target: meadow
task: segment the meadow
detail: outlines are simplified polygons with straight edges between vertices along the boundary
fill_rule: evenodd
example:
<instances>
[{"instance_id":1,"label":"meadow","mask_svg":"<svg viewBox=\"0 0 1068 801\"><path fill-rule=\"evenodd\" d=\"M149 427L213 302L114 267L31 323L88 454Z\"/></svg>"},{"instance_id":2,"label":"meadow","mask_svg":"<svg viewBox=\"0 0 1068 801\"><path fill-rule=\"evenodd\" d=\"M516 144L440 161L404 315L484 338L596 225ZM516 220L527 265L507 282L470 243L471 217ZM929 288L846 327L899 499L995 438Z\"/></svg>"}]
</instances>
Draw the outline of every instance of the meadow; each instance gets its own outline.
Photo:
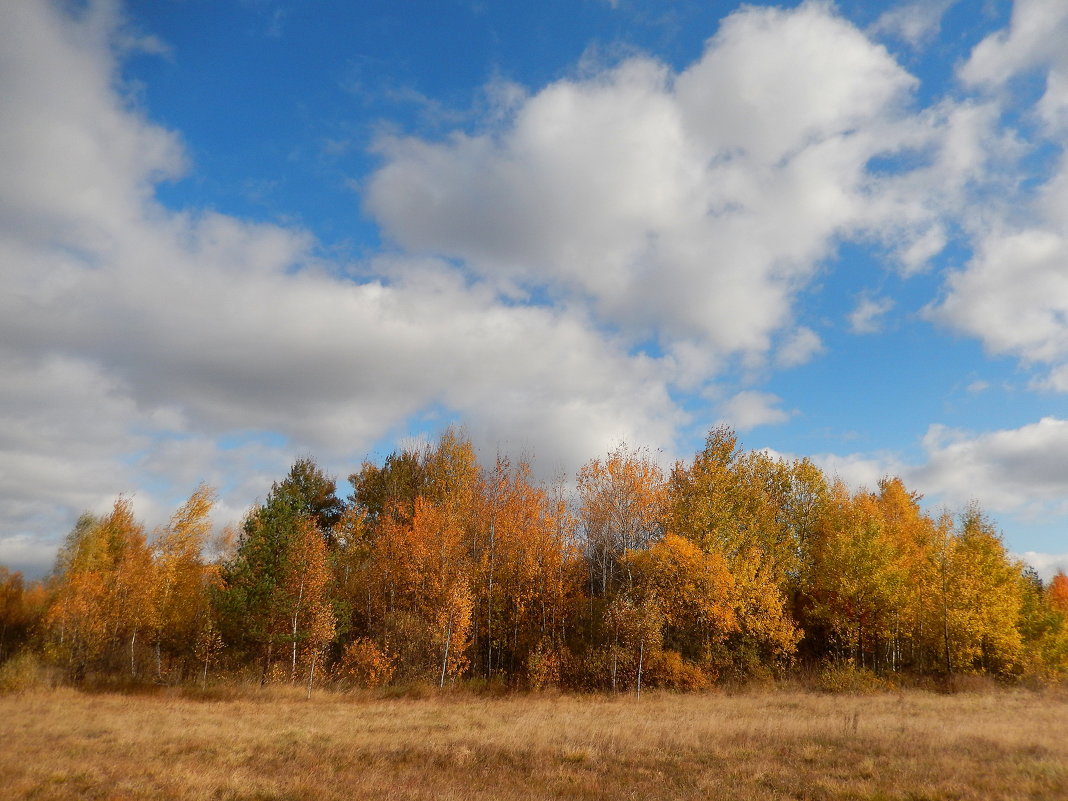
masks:
<instances>
[{"instance_id":1,"label":"meadow","mask_svg":"<svg viewBox=\"0 0 1068 801\"><path fill-rule=\"evenodd\" d=\"M1001 689L946 694L916 690L850 695L779 688L736 693L612 695L515 694L495 697L460 693L412 697L314 692L309 699L290 687L209 692L171 689L137 693L87 692L58 686L0 696L0 785L4 799L185 799L235 801L378 799L923 799L1068 799L1068 692Z\"/></svg>"}]
</instances>

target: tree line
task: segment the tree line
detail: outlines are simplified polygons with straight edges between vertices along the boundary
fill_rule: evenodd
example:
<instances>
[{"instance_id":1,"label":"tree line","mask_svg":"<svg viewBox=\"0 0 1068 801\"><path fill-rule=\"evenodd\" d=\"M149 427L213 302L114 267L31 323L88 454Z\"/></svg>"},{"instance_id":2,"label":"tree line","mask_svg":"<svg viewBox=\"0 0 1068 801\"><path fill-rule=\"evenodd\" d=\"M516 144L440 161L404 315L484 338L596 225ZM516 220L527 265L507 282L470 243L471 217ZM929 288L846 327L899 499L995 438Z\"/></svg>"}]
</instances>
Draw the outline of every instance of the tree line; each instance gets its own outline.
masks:
<instances>
[{"instance_id":1,"label":"tree line","mask_svg":"<svg viewBox=\"0 0 1068 801\"><path fill-rule=\"evenodd\" d=\"M622 446L580 468L571 489L536 482L529 464L501 458L484 467L464 433L451 428L426 448L395 451L380 464L366 462L350 478L347 498L310 458L300 459L239 525L213 538L213 489L201 486L151 537L121 497L108 515L83 515L66 538L50 577L33 584L0 567L0 662L28 648L76 682L92 675L176 683L236 676L255 681L376 686L391 683L487 682L511 687L638 690L644 685L697 690L728 679L775 675L798 665L841 664L878 673L1068 676L1068 580L1062 571L1048 584L1006 552L996 527L977 505L931 516L898 478L883 479L876 490L852 491L805 459L791 461L740 448L732 430L716 427L694 457L664 473L647 452Z\"/></svg>"}]
</instances>

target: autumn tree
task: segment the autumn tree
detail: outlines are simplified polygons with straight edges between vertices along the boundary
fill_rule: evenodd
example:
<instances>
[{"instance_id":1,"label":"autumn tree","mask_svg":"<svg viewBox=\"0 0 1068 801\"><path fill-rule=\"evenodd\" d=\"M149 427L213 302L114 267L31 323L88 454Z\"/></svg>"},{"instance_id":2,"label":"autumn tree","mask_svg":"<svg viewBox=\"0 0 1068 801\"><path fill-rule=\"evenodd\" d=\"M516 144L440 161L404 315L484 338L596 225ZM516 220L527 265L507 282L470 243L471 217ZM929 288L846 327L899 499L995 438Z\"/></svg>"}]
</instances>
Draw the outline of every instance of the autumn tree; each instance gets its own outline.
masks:
<instances>
[{"instance_id":1,"label":"autumn tree","mask_svg":"<svg viewBox=\"0 0 1068 801\"><path fill-rule=\"evenodd\" d=\"M1042 581L1033 568L1025 568L1020 575L1020 593L1021 601L1019 619L1017 626L1021 636L1024 668L1029 675L1050 678L1060 678L1068 675L1068 609L1060 603L1060 598L1053 592L1058 586L1057 578L1064 578L1064 573L1058 573L1048 587L1044 587Z\"/></svg>"},{"instance_id":2,"label":"autumn tree","mask_svg":"<svg viewBox=\"0 0 1068 801\"><path fill-rule=\"evenodd\" d=\"M290 681L297 678L298 654L302 655L307 665L308 684L309 689L314 679L316 667L335 634L336 622L328 593L330 575L326 543L315 518L310 515L302 515L297 518L295 530L287 543L287 550L283 560L283 574L280 582L279 603L289 625L290 655Z\"/></svg>"},{"instance_id":3,"label":"autumn tree","mask_svg":"<svg viewBox=\"0 0 1068 801\"><path fill-rule=\"evenodd\" d=\"M211 601L209 593L210 579L203 555L212 529L210 515L216 492L212 488L202 484L172 516L169 523L157 532L152 547L154 559L152 602L152 634L156 655L156 677L161 680L163 672L162 653L188 663L192 661L197 640L204 629L211 626Z\"/></svg>"},{"instance_id":4,"label":"autumn tree","mask_svg":"<svg viewBox=\"0 0 1068 801\"><path fill-rule=\"evenodd\" d=\"M293 630L291 580L295 555L301 553L299 543L309 524L326 540L322 525L336 526L342 515L333 493L335 483L324 476L311 460L301 458L293 466L285 479L274 484L265 502L250 513L245 521L234 557L223 566L218 602L224 639L245 651L258 651L261 662L261 681L267 681L275 658L280 656L283 646L290 645L290 660L292 664Z\"/></svg>"},{"instance_id":5,"label":"autumn tree","mask_svg":"<svg viewBox=\"0 0 1068 801\"><path fill-rule=\"evenodd\" d=\"M12 572L0 564L0 662L13 655L29 641L32 631L43 614L47 604L47 593L41 582L31 582L27 585L21 573L17 571Z\"/></svg>"},{"instance_id":6,"label":"autumn tree","mask_svg":"<svg viewBox=\"0 0 1068 801\"><path fill-rule=\"evenodd\" d=\"M831 484L812 462L741 449L732 430L713 428L693 460L676 464L667 480L647 452L620 447L579 470L573 496L537 483L531 465L501 457L484 471L467 434L451 427L424 448L394 452L379 466L366 461L351 477L349 502L338 500L335 483L309 458L298 459L223 546L208 546L213 491L200 486L149 543L128 499L120 498L108 515L83 515L68 536L46 585L25 585L20 576L0 567L0 661L39 629L41 651L79 678L94 670L149 678L206 676L213 663L241 671L258 666L260 677L313 682L324 673L368 686L410 678L440 685L466 674L534 689L554 684L638 692L643 685L703 688L719 677L783 667L799 654L806 661L837 657L877 671L1025 673L1054 678L1068 674L1068 578L1061 571L1047 585L1008 554L994 525L977 506L933 518L900 479L887 477L872 491Z\"/></svg>"},{"instance_id":7,"label":"autumn tree","mask_svg":"<svg viewBox=\"0 0 1068 801\"><path fill-rule=\"evenodd\" d=\"M585 539L586 557L589 565L591 594L607 598L621 583L629 587L634 580L622 558L631 550L646 548L661 537L663 529L664 478L662 472L646 452L630 450L621 444L603 460L594 459L581 468L577 476L577 489L580 503L579 518Z\"/></svg>"},{"instance_id":8,"label":"autumn tree","mask_svg":"<svg viewBox=\"0 0 1068 801\"><path fill-rule=\"evenodd\" d=\"M110 514L99 518L85 514L78 522L58 555L54 581L54 600L44 620L50 634L50 645L77 678L89 667L104 664L116 667L128 658L129 672L136 675L138 638L152 625L153 564L143 528L134 518L130 500L119 497Z\"/></svg>"},{"instance_id":9,"label":"autumn tree","mask_svg":"<svg viewBox=\"0 0 1068 801\"><path fill-rule=\"evenodd\" d=\"M405 501L378 494L365 495L362 486L379 486L378 478L366 484L355 481L353 542L363 542L367 558L355 553L346 568L355 580L348 585L354 592L350 607L363 617L368 632L352 632L357 636L368 636L379 653L396 655L402 673L443 684L445 680L462 672L468 664L473 608L472 576L476 536L476 513L480 470L471 442L460 431L449 429L422 456L418 467L419 489L408 513ZM363 478L376 475L365 466ZM405 459L395 465L412 466Z\"/></svg>"},{"instance_id":10,"label":"autumn tree","mask_svg":"<svg viewBox=\"0 0 1068 801\"><path fill-rule=\"evenodd\" d=\"M502 456L480 484L474 556L474 582L476 613L475 658L486 676L505 670L514 675L527 667L531 653L538 652L541 670L563 643L567 601L576 558L573 542L573 521L563 504L553 502L545 490L535 485L529 464L522 462L515 468Z\"/></svg>"},{"instance_id":11,"label":"autumn tree","mask_svg":"<svg viewBox=\"0 0 1068 801\"><path fill-rule=\"evenodd\" d=\"M812 558L806 589L811 605L810 617L823 623L832 635L835 650L839 655L852 657L858 665L876 667L880 641L890 641L899 616L906 580L898 544L885 524L877 497L867 491L853 495L839 482L833 488L810 552Z\"/></svg>"},{"instance_id":12,"label":"autumn tree","mask_svg":"<svg viewBox=\"0 0 1068 801\"><path fill-rule=\"evenodd\" d=\"M638 596L630 591L624 591L615 595L607 605L604 616L604 625L609 635L608 648L611 689L617 690L634 688L636 695L640 696L644 672L649 660L660 653L663 643L664 618L663 609L655 595Z\"/></svg>"},{"instance_id":13,"label":"autumn tree","mask_svg":"<svg viewBox=\"0 0 1068 801\"><path fill-rule=\"evenodd\" d=\"M334 608L337 637L342 646L354 640L368 637L372 631L374 617L382 610L375 596L378 591L373 559L378 530L371 522L365 509L349 504L335 528L333 546L329 554L330 578L328 593Z\"/></svg>"},{"instance_id":14,"label":"autumn tree","mask_svg":"<svg viewBox=\"0 0 1068 801\"><path fill-rule=\"evenodd\" d=\"M775 665L791 659L800 636L787 609L792 579L800 572L800 543L791 523L811 525L810 516L803 513L805 503L791 494L796 486L817 497L821 490L812 476L792 470L789 465L762 454L743 454L731 429L717 428L710 431L703 448L688 465L677 463L670 476L667 496L666 529L692 542L705 553L722 556L735 583L735 613L739 630L729 637L723 654L740 670L750 670L762 664ZM806 499L812 505L819 497Z\"/></svg>"},{"instance_id":15,"label":"autumn tree","mask_svg":"<svg viewBox=\"0 0 1068 801\"><path fill-rule=\"evenodd\" d=\"M1062 569L1056 573L1051 580L1048 590L1048 601L1050 606L1056 611L1068 614L1068 577Z\"/></svg>"},{"instance_id":16,"label":"autumn tree","mask_svg":"<svg viewBox=\"0 0 1068 801\"><path fill-rule=\"evenodd\" d=\"M422 469L423 479L422 497L442 510L452 523L464 528L469 535L473 527L480 476L479 463L472 443L463 430L451 427L441 434L435 446L427 450Z\"/></svg>"},{"instance_id":17,"label":"autumn tree","mask_svg":"<svg viewBox=\"0 0 1068 801\"><path fill-rule=\"evenodd\" d=\"M429 447L420 451L410 448L388 454L381 467L366 460L358 471L348 477L352 490L346 509L337 527L338 537L332 557L333 569L332 594L338 617L339 635L350 655L380 654L372 662L389 661L372 638L381 637L382 621L392 606L392 597L384 600L381 594L390 586L383 571L390 560L383 559L377 542L380 530L390 521L410 524L414 513L416 500L423 494ZM370 672L378 676L377 669Z\"/></svg>"},{"instance_id":18,"label":"autumn tree","mask_svg":"<svg viewBox=\"0 0 1068 801\"><path fill-rule=\"evenodd\" d=\"M908 490L899 478L886 478L880 481L876 502L882 523L883 535L894 549L897 588L891 608L885 647L872 655L876 666L897 670L904 668L930 670L938 666L940 633L944 633L932 611L939 607L939 596L943 586L943 575L938 563L949 526L948 520L941 525L920 508L921 495Z\"/></svg>"},{"instance_id":19,"label":"autumn tree","mask_svg":"<svg viewBox=\"0 0 1068 801\"><path fill-rule=\"evenodd\" d=\"M976 504L972 505L961 514L949 553L947 595L944 599L947 660L946 670L1011 672L1020 658L1022 643L1017 624L1021 606L1019 575L1022 567L1009 559L997 530Z\"/></svg>"},{"instance_id":20,"label":"autumn tree","mask_svg":"<svg viewBox=\"0 0 1068 801\"><path fill-rule=\"evenodd\" d=\"M419 497L410 523L388 518L382 525L376 544L377 571L386 604L377 635L387 650L399 654L409 671L425 679L435 678L440 683L465 669L472 610L471 577L464 530L445 508Z\"/></svg>"},{"instance_id":21,"label":"autumn tree","mask_svg":"<svg viewBox=\"0 0 1068 801\"><path fill-rule=\"evenodd\" d=\"M736 585L723 557L718 552L706 553L690 540L670 533L647 550L630 552L627 557L635 579L634 595L642 609L648 610L657 609L654 617L664 625L660 636L649 641L674 651L714 679L718 672L714 650L730 633L738 631Z\"/></svg>"}]
</instances>

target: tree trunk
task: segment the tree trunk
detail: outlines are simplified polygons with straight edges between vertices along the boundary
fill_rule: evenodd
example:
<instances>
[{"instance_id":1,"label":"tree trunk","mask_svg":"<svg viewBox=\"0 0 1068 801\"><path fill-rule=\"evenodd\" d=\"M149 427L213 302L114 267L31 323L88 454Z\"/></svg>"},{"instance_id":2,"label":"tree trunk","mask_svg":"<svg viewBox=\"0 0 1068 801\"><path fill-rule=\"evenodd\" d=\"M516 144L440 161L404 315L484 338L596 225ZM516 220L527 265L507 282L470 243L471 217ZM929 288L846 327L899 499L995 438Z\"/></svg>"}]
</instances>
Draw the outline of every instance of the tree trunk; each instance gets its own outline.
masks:
<instances>
[{"instance_id":1,"label":"tree trunk","mask_svg":"<svg viewBox=\"0 0 1068 801\"><path fill-rule=\"evenodd\" d=\"M291 633L292 642L291 651L291 669L290 682L295 682L297 651L297 635L299 615L303 597L304 581L303 576L299 586L296 605L292 616Z\"/></svg>"},{"instance_id":2,"label":"tree trunk","mask_svg":"<svg viewBox=\"0 0 1068 801\"><path fill-rule=\"evenodd\" d=\"M952 666L948 614L948 594L945 579L943 577L943 637L945 666L947 674L952 672Z\"/></svg>"},{"instance_id":3,"label":"tree trunk","mask_svg":"<svg viewBox=\"0 0 1068 801\"><path fill-rule=\"evenodd\" d=\"M639 660L636 687L636 698L640 700L643 665L644 647L644 640L640 642Z\"/></svg>"},{"instance_id":4,"label":"tree trunk","mask_svg":"<svg viewBox=\"0 0 1068 801\"><path fill-rule=\"evenodd\" d=\"M272 634L268 641L264 656L265 657L262 674L261 675L261 686L264 686L267 682L270 666L273 660L273 651L274 639Z\"/></svg>"},{"instance_id":5,"label":"tree trunk","mask_svg":"<svg viewBox=\"0 0 1068 801\"><path fill-rule=\"evenodd\" d=\"M308 681L306 699L310 700L317 657L317 652L313 652L311 662Z\"/></svg>"},{"instance_id":6,"label":"tree trunk","mask_svg":"<svg viewBox=\"0 0 1068 801\"><path fill-rule=\"evenodd\" d=\"M492 636L493 596L493 581L495 549L495 524L491 521L489 528L489 557L487 589L487 673L487 679L491 678L493 669L492 660L493 640Z\"/></svg>"},{"instance_id":7,"label":"tree trunk","mask_svg":"<svg viewBox=\"0 0 1068 801\"><path fill-rule=\"evenodd\" d=\"M439 684L439 688L443 688L445 679L448 660L451 642L451 638L453 622L452 614L450 615L448 623L446 642L441 674Z\"/></svg>"}]
</instances>

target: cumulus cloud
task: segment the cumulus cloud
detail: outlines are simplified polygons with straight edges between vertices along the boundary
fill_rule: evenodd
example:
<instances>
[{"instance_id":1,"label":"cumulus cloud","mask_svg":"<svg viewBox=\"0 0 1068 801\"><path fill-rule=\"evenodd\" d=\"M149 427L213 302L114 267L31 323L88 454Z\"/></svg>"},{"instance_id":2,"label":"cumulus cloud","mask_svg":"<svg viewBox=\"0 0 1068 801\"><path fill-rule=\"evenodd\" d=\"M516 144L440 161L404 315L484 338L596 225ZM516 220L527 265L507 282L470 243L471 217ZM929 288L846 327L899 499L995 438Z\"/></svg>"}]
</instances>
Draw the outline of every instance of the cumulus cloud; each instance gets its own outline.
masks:
<instances>
[{"instance_id":1,"label":"cumulus cloud","mask_svg":"<svg viewBox=\"0 0 1068 801\"><path fill-rule=\"evenodd\" d=\"M1006 206L991 206L977 226L972 258L962 269L952 272L946 280L944 298L928 310L931 317L978 338L991 353L1009 355L1045 371L1036 383L1060 391L1068 391L1068 158L1068 51L1063 47L1068 34L1068 9L1063 4L1026 0L1015 3L1010 26L982 41L959 71L963 81L994 98L988 102L1004 112L1023 112L1025 121L1036 112L1047 138L1035 144L1062 154L1041 172L1038 189ZM1014 93L1002 91L1016 79L1029 73L1044 77L1043 93L1034 109L1019 108Z\"/></svg>"},{"instance_id":2,"label":"cumulus cloud","mask_svg":"<svg viewBox=\"0 0 1068 801\"><path fill-rule=\"evenodd\" d=\"M1068 8L1064 4L1039 0L1018 0L1014 4L1009 27L990 35L975 48L968 61L960 67L960 76L965 82L978 86L1001 88L1022 74L1035 70L1045 70L1044 92L1037 105L1037 112L1050 128L1063 128L1068 121L1068 54L1063 45L1068 33Z\"/></svg>"},{"instance_id":3,"label":"cumulus cloud","mask_svg":"<svg viewBox=\"0 0 1068 801\"><path fill-rule=\"evenodd\" d=\"M1044 553L1032 551L1027 551L1020 553L1012 555L1032 567L1045 581L1050 581L1057 572L1068 572L1068 553Z\"/></svg>"},{"instance_id":4,"label":"cumulus cloud","mask_svg":"<svg viewBox=\"0 0 1068 801\"><path fill-rule=\"evenodd\" d=\"M918 491L952 507L961 507L976 499L993 512L1040 516L1060 515L1068 510L1068 474L1064 467L1063 455L1068 447L1068 420L1048 417L1018 428L978 433L953 429L937 424L930 426L921 441L924 457L921 463L909 462L892 453L838 455L826 454L813 457L829 474L837 475L854 487L874 488L881 477L899 476Z\"/></svg>"},{"instance_id":5,"label":"cumulus cloud","mask_svg":"<svg viewBox=\"0 0 1068 801\"><path fill-rule=\"evenodd\" d=\"M945 103L918 115L909 105L917 82L887 52L821 2L790 10L746 7L727 18L697 61L680 72L642 55L537 89L493 92L485 128L432 141L394 135L377 141L382 166L364 184L366 206L397 250L354 267L326 260L308 232L195 209L175 212L155 201L158 182L180 178L189 165L179 135L148 120L121 82L119 52L132 41L114 4L103 2L68 11L47 3L13 3L0 33L0 252L4 289L0 296L0 525L5 533L0 553L40 560L39 543L57 539L81 509L104 511L116 492L137 490L136 509L157 523L203 478L223 485L222 517L233 517L299 453L313 452L340 474L377 442L428 409L465 419L478 444L531 452L551 470L572 467L621 439L668 448L689 419L671 393L707 388L730 363L794 367L816 356L824 345L793 313L797 298L845 238L872 238L890 245L906 271L918 269L946 245L944 218L956 210L997 147L998 102ZM724 412L741 428L784 421L790 414L773 395L749 390L727 401ZM1000 280L970 267L952 280L940 313L967 329L970 282L999 292ZM1056 309L1030 333L1001 333L1010 352L1061 353ZM1031 245L1045 295L1058 293L1051 245L1035 235ZM978 86L1005 52L992 46L967 67ZM1050 183L1047 202L1055 218L1060 184ZM906 165L880 170L879 159Z\"/></svg>"},{"instance_id":6,"label":"cumulus cloud","mask_svg":"<svg viewBox=\"0 0 1068 801\"><path fill-rule=\"evenodd\" d=\"M959 0L916 0L895 6L883 13L870 28L872 34L889 34L900 38L915 48L927 43L940 31L942 17Z\"/></svg>"},{"instance_id":7,"label":"cumulus cloud","mask_svg":"<svg viewBox=\"0 0 1068 801\"><path fill-rule=\"evenodd\" d=\"M912 480L951 504L960 505L976 498L993 511L1034 514L1064 513L1068 508L1068 472L1064 468L1064 454L1068 445L1068 420L1049 417L1023 427L976 434L949 429L940 425L931 426L923 440L927 463L910 471Z\"/></svg>"},{"instance_id":8,"label":"cumulus cloud","mask_svg":"<svg viewBox=\"0 0 1068 801\"><path fill-rule=\"evenodd\" d=\"M30 577L39 577L46 573L49 567L54 563L57 550L56 546L40 540L28 534L19 534L8 537L0 537L0 565L6 566L9 570L22 572Z\"/></svg>"},{"instance_id":9,"label":"cumulus cloud","mask_svg":"<svg viewBox=\"0 0 1068 801\"><path fill-rule=\"evenodd\" d=\"M796 412L779 409L782 399L771 393L747 390L736 394L720 405L722 422L740 431L746 431L759 426L787 422Z\"/></svg>"},{"instance_id":10,"label":"cumulus cloud","mask_svg":"<svg viewBox=\"0 0 1068 801\"><path fill-rule=\"evenodd\" d=\"M870 454L855 453L845 455L825 453L812 456L812 460L831 480L843 482L847 486L855 490L875 490L882 479L893 476L907 477L908 468L897 455L885 452Z\"/></svg>"},{"instance_id":11,"label":"cumulus cloud","mask_svg":"<svg viewBox=\"0 0 1068 801\"><path fill-rule=\"evenodd\" d=\"M0 510L6 551L40 561L42 535L54 544L80 510L105 511L116 493L137 491L134 507L152 523L166 520L170 507L204 478L225 486L220 516L233 518L277 476L296 452L315 451L329 465L348 465L417 411L438 407L469 420L473 436L490 445L522 431L550 465L571 467L623 437L669 444L682 417L668 395L664 363L631 352L579 311L506 302L488 284L469 284L451 267L433 258L381 257L363 269L384 278L358 282L345 277L343 266L318 259L314 239L300 230L247 222L211 212L169 212L154 201L153 188L160 179L179 176L186 162L178 136L157 127L122 96L112 40L123 25L110 4L92 5L73 18L44 3L17 5L0 31L0 57L5 77L0 103L0 240L5 291L0 296L0 410Z\"/></svg>"},{"instance_id":12,"label":"cumulus cloud","mask_svg":"<svg viewBox=\"0 0 1068 801\"><path fill-rule=\"evenodd\" d=\"M949 112L920 120L907 115L907 100L916 83L885 51L821 3L807 3L793 11L749 7L726 18L699 60L678 74L650 58L633 57L596 76L561 80L527 97L504 122L483 133L456 133L444 141L391 137L378 142L383 165L368 183L366 207L396 244L412 251L458 258L483 279L524 292L547 287L554 296L587 305L598 320L638 342L654 336L670 348L686 341L718 357L766 355L781 332L795 344L785 349L785 361L797 364L818 350L811 330L790 332L793 299L842 236L893 236L905 250L922 238L930 256L933 213L904 178L876 175L867 168L873 158L908 148L933 147L938 152L914 180L934 188L930 169L946 172L937 143L956 127Z\"/></svg>"},{"instance_id":13,"label":"cumulus cloud","mask_svg":"<svg viewBox=\"0 0 1068 801\"><path fill-rule=\"evenodd\" d=\"M979 338L992 353L1018 356L1026 362L1058 365L1068 359L1068 326L1065 315L1068 311L1068 236L1052 227L993 233L981 240L973 258L965 269L952 273L946 281L947 294L941 303L931 311L934 316ZM1052 381L1059 383L1056 370Z\"/></svg>"},{"instance_id":14,"label":"cumulus cloud","mask_svg":"<svg viewBox=\"0 0 1068 801\"><path fill-rule=\"evenodd\" d=\"M855 308L848 317L851 331L858 334L870 334L879 332L882 327L882 319L894 306L894 300L888 297L876 298L862 295Z\"/></svg>"},{"instance_id":15,"label":"cumulus cloud","mask_svg":"<svg viewBox=\"0 0 1068 801\"><path fill-rule=\"evenodd\" d=\"M795 329L791 333L780 347L776 356L776 363L781 367L795 367L805 364L825 349L819 335L809 328L801 326Z\"/></svg>"}]
</instances>

